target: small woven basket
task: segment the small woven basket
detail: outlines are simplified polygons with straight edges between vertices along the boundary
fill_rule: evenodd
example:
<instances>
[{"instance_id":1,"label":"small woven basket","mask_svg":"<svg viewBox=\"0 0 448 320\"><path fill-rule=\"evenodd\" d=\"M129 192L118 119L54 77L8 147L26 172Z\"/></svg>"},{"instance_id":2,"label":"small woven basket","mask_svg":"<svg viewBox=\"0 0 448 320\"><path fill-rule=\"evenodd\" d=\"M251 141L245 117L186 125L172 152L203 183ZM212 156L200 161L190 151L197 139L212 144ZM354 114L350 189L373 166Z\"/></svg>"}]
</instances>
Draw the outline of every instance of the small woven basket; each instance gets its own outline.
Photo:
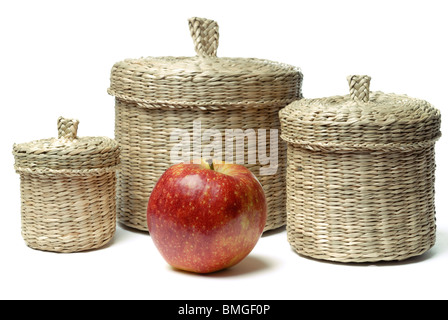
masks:
<instances>
[{"instance_id":1,"label":"small woven basket","mask_svg":"<svg viewBox=\"0 0 448 320\"><path fill-rule=\"evenodd\" d=\"M158 179L172 164L171 151L179 144L178 140L170 138L172 133L180 130L192 143L181 149L187 154L187 159L194 160L201 157L201 151L213 139L220 139L222 148L228 144L225 138L225 130L232 129L260 133L259 129L266 129L266 151L272 157L278 157L278 166L273 174L260 174L260 169L270 165L257 156L256 162L248 163L249 156L253 157L257 144L244 143L244 147L238 143L231 162L237 163L237 148L244 148L244 164L257 176L265 191L268 207L268 215L265 231L285 225L286 221L285 175L286 171L286 144L271 133L271 129L280 130L278 111L289 103L301 97L302 74L298 68L285 64L253 58L220 58L216 57L219 37L217 22L201 18L191 18L189 24L197 55L193 57L152 57L137 59L128 59L114 64L111 73L111 84L107 92L115 97L115 137L122 147L121 158L122 166L118 175L117 206L119 221L127 226L147 231L146 211L149 196ZM214 133L222 134L220 138L215 138ZM208 132L209 142L203 139ZM193 145L198 141L199 149Z\"/></svg>"},{"instance_id":2,"label":"small woven basket","mask_svg":"<svg viewBox=\"0 0 448 320\"><path fill-rule=\"evenodd\" d=\"M435 231L434 178L435 170L434 143L440 136L440 112L425 101L411 98L404 95L387 94L369 91L370 76L349 76L350 95L318 99L304 99L290 104L280 112L283 139L288 142L287 197L287 235L289 243L298 253L315 258L343 262L372 262L384 260L401 260L424 253L435 243Z\"/></svg>"},{"instance_id":3,"label":"small woven basket","mask_svg":"<svg viewBox=\"0 0 448 320\"><path fill-rule=\"evenodd\" d=\"M111 240L115 232L116 226L116 212L115 197L116 179L115 172L119 163L119 146L114 140L104 137L77 137L78 121L60 117L58 121L58 138L44 139L21 144L14 144L13 151L16 172L20 174L22 236L29 247L40 250L58 252L77 252L101 247Z\"/></svg>"}]
</instances>

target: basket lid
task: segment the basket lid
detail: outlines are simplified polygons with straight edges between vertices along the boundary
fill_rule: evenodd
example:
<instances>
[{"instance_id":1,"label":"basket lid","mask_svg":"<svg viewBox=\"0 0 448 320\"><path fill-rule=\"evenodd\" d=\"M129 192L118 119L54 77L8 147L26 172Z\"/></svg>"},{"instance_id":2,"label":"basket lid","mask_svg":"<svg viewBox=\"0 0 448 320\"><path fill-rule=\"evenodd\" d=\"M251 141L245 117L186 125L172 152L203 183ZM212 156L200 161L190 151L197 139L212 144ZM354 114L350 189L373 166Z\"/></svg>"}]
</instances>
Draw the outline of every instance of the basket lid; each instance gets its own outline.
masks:
<instances>
[{"instance_id":1,"label":"basket lid","mask_svg":"<svg viewBox=\"0 0 448 320\"><path fill-rule=\"evenodd\" d=\"M96 174L115 171L119 163L119 145L115 140L105 137L78 137L77 132L79 121L74 119L68 119L61 117L58 120L58 138L53 138L37 140L26 143L16 144L13 145L13 154L15 158L15 168L17 172L59 174L73 175Z\"/></svg>"},{"instance_id":2,"label":"basket lid","mask_svg":"<svg viewBox=\"0 0 448 320\"><path fill-rule=\"evenodd\" d=\"M327 149L338 150L413 150L431 146L441 135L440 128L441 116L439 111L426 101L409 97L406 95L388 94L378 91L372 93L369 89L371 77L355 75L347 77L349 83L350 95L313 99L301 99L290 104L279 112L281 123L281 138L286 141L313 150Z\"/></svg>"},{"instance_id":3,"label":"basket lid","mask_svg":"<svg viewBox=\"0 0 448 320\"><path fill-rule=\"evenodd\" d=\"M209 108L221 106L248 104L259 104L280 102L284 105L297 99L301 96L301 87L302 75L299 68L286 64L255 58L233 58L217 57L217 51L219 39L218 24L212 20L197 17L189 19L190 31L197 55L193 57L151 57L136 59L128 59L115 63L111 71L110 84L108 93L118 98L128 101L136 102L146 107L157 107L168 106L172 108L191 106Z\"/></svg>"}]
</instances>

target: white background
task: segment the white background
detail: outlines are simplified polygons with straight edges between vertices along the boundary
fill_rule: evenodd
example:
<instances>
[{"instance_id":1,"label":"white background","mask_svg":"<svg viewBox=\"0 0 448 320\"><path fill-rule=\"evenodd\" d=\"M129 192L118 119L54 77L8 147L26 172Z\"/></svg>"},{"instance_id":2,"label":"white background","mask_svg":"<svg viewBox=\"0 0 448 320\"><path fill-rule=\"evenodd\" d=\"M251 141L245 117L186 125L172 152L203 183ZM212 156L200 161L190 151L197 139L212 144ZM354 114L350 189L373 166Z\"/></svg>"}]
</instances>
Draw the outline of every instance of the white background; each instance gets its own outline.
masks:
<instances>
[{"instance_id":1,"label":"white background","mask_svg":"<svg viewBox=\"0 0 448 320\"><path fill-rule=\"evenodd\" d=\"M1 191L2 209L0 223L0 299L444 299L448 298L448 185L446 139L445 135L436 145L437 168L436 177L437 244L424 255L400 263L343 264L318 261L299 256L289 247L284 228L264 235L250 255L238 265L228 270L210 275L197 275L172 270L161 257L148 234L119 227L113 241L103 249L83 253L61 254L42 252L28 248L21 237L19 179L13 168L12 144L56 136L56 120L60 115L80 119L79 136L114 136L114 98L106 94L111 67L116 61L144 56L190 56L195 54L187 23L188 17L197 16L216 20L221 28L218 56L264 58L300 66L304 74L303 93L308 98L348 93L346 76L350 74L367 74L372 76L371 89L406 94L429 101L442 111L442 132L447 132L444 117L448 113L447 74L447 13L444 0L310 1L181 1L45 1L1 1L0 3L0 81Z\"/></svg>"}]
</instances>

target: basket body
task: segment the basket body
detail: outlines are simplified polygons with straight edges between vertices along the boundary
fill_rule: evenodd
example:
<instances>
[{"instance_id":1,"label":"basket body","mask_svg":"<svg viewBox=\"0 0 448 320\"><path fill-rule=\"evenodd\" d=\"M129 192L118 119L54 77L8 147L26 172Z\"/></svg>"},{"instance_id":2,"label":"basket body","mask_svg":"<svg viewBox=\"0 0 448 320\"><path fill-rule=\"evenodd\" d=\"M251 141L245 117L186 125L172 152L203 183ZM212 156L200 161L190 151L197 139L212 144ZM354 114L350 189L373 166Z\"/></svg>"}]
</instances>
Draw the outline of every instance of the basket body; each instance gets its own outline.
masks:
<instances>
[{"instance_id":1,"label":"basket body","mask_svg":"<svg viewBox=\"0 0 448 320\"><path fill-rule=\"evenodd\" d=\"M232 145L232 156L230 161L247 166L262 184L267 199L268 215L265 231L285 225L286 221L285 175L286 171L286 143L279 139L280 124L278 111L289 103L301 97L302 74L298 68L284 64L255 58L216 58L217 38L217 24L210 20L194 18L189 21L197 52L196 57L152 57L137 59L128 59L116 63L111 70L111 84L108 92L115 97L115 137L121 146L121 166L117 183L117 213L119 221L127 226L147 231L146 209L151 192L159 178L174 163L170 153L180 141L172 138L173 131L180 130L192 143L183 149L187 161L193 161L203 156L204 147L211 141L219 140L222 151L217 159L227 161L226 130L254 133L256 144L249 144L250 137L244 137L243 145L234 138ZM260 130L266 133L263 141L268 155L277 159L277 168L273 174L262 174L260 169L270 166L259 159ZM239 148L244 148L243 163L237 160ZM210 129L219 136L204 138ZM255 155L256 161L249 162L249 155ZM198 142L203 145L198 149L193 145ZM195 128L195 123L200 123L200 129Z\"/></svg>"},{"instance_id":2,"label":"basket body","mask_svg":"<svg viewBox=\"0 0 448 320\"><path fill-rule=\"evenodd\" d=\"M117 213L119 221L127 226L141 230L147 230L146 212L149 196L158 179L172 164L170 160L170 151L179 142L169 139L174 129L184 129L193 140L194 134L194 119L201 119L201 132L211 129L223 132L229 129L240 129L279 128L278 110L285 105L253 106L244 112L237 108L224 108L212 111L196 109L149 108L139 107L136 103L123 101L117 98L115 105L116 114L115 129L115 138L121 146L121 167L118 173L117 190ZM263 186L268 206L268 216L265 231L284 226L286 222L286 197L285 193L286 183L286 143L278 139L278 167L274 175L260 175L260 168L266 166L259 163L246 165L254 174ZM267 150L270 150L270 131L266 131ZM244 153L246 160L250 151L246 140ZM195 159L201 157L194 152L192 146L190 159ZM222 146L225 146L225 136L223 135Z\"/></svg>"},{"instance_id":3,"label":"basket body","mask_svg":"<svg viewBox=\"0 0 448 320\"><path fill-rule=\"evenodd\" d=\"M116 170L119 164L119 146L117 142L105 137L77 137L78 120L60 118L58 120L58 138L45 139L19 144L14 144L13 149L15 160L15 170L20 176L21 210L22 236L28 246L34 249L56 252L67 253L83 251L102 247L112 239L116 229Z\"/></svg>"},{"instance_id":4,"label":"basket body","mask_svg":"<svg viewBox=\"0 0 448 320\"><path fill-rule=\"evenodd\" d=\"M297 101L280 111L283 138L287 143L287 238L293 249L299 253L314 258L342 262L368 262L401 260L424 253L434 245L436 232L434 194L435 170L434 144L440 136L440 112L425 101L399 95L370 92L364 85L367 78L370 82L370 77L355 76L358 80L353 84L357 89L351 90L356 97L342 96Z\"/></svg>"},{"instance_id":5,"label":"basket body","mask_svg":"<svg viewBox=\"0 0 448 320\"><path fill-rule=\"evenodd\" d=\"M68 253L100 248L111 240L115 232L116 227L115 184L116 179L114 171L105 174L71 176L28 173L21 173L20 177L21 197L21 212L22 236L28 246L35 249L47 251Z\"/></svg>"},{"instance_id":6,"label":"basket body","mask_svg":"<svg viewBox=\"0 0 448 320\"><path fill-rule=\"evenodd\" d=\"M433 246L435 241L434 170L435 170L434 147L427 148L412 152L339 152L313 151L288 143L287 194L287 237L290 244L298 253L315 258L343 262L368 262L406 259L423 253Z\"/></svg>"}]
</instances>

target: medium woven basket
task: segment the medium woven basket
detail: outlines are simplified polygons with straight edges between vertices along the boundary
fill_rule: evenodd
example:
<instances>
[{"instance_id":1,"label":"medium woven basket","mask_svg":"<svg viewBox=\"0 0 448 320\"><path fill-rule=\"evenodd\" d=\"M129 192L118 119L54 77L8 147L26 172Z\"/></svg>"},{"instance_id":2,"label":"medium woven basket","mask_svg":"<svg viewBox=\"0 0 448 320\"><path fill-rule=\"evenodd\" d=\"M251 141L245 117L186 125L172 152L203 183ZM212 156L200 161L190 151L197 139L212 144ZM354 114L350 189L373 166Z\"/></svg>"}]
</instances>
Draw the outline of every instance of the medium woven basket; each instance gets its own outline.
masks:
<instances>
[{"instance_id":1,"label":"medium woven basket","mask_svg":"<svg viewBox=\"0 0 448 320\"><path fill-rule=\"evenodd\" d=\"M116 225L116 209L115 200L116 176L115 172L119 163L119 146L114 140L103 137L77 137L78 120L60 118L58 120L58 138L45 139L19 144L14 144L13 149L15 160L15 171L20 174L22 236L29 247L40 250L58 252L75 252L98 248L109 242L115 233Z\"/></svg>"},{"instance_id":2,"label":"medium woven basket","mask_svg":"<svg viewBox=\"0 0 448 320\"><path fill-rule=\"evenodd\" d=\"M182 148L190 161L200 157L208 142L202 137L209 132L221 134L218 138L208 135L209 140L219 139L223 149L226 144L225 133L227 129L252 130L256 133L261 129L266 129L267 153L279 158L275 174L266 175L260 174L260 169L269 165L258 157L255 163L248 163L249 155L253 156L257 145L238 142L231 160L237 163L237 148L244 148L244 163L257 177L264 188L268 205L268 217L265 230L275 229L286 224L285 196L286 180L286 144L270 131L280 129L278 111L289 103L301 97L302 74L298 68L285 64L253 58L220 58L216 57L219 37L217 22L200 18L191 18L189 24L197 55L193 57L152 57L137 59L128 59L117 63L112 67L109 94L115 96L115 137L122 147L121 158L122 166L118 175L117 210L120 222L127 226L142 230L147 230L146 212L148 199L155 184L164 171L172 165L171 151L180 143L177 139L173 140L171 136L176 130L182 132L192 144ZM202 143L202 147L194 147L195 142Z\"/></svg>"},{"instance_id":3,"label":"medium woven basket","mask_svg":"<svg viewBox=\"0 0 448 320\"><path fill-rule=\"evenodd\" d=\"M401 260L424 253L435 244L435 219L434 190L435 167L434 144L440 136L440 112L425 101L406 96L369 91L370 76L349 76L350 95L318 99L304 99L290 104L280 112L283 139L288 142L287 197L287 238L292 247L300 254L315 258L343 262L367 262Z\"/></svg>"}]
</instances>

